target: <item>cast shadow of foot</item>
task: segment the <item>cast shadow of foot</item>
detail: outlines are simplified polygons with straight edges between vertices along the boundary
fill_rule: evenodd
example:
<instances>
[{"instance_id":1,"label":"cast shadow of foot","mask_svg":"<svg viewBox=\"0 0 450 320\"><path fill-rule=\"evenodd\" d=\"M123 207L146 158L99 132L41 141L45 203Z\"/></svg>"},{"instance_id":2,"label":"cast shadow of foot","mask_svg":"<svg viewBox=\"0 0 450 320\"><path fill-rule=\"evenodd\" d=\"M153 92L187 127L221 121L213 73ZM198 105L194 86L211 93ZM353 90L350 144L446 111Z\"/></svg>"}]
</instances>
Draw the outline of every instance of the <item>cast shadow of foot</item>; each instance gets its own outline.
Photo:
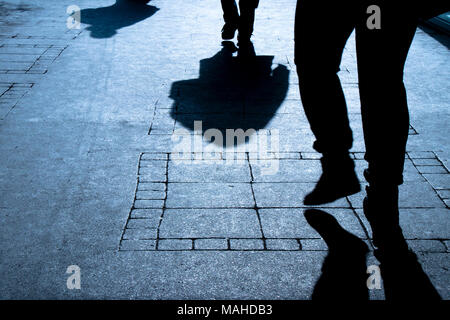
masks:
<instances>
[{"instance_id":1,"label":"cast shadow of foot","mask_svg":"<svg viewBox=\"0 0 450 320\"><path fill-rule=\"evenodd\" d=\"M402 301L406 302L415 301L440 301L441 298L438 292L423 269L415 253L405 245L406 241L401 235L401 239L396 238L389 241L389 248L379 248L374 251L374 255L380 262L380 268L386 300L393 301Z\"/></svg>"},{"instance_id":2,"label":"cast shadow of foot","mask_svg":"<svg viewBox=\"0 0 450 320\"><path fill-rule=\"evenodd\" d=\"M312 296L312 300L346 300L350 301L355 300L368 300L369 296L366 282L368 277L366 271L366 256L369 251L367 244L356 236L343 229L335 218L329 214L323 211L315 209L307 209L304 214L307 221L322 237L326 243L329 249L328 254L324 261L321 269L322 273L315 285Z\"/></svg>"},{"instance_id":3,"label":"cast shadow of foot","mask_svg":"<svg viewBox=\"0 0 450 320\"><path fill-rule=\"evenodd\" d=\"M246 52L240 51L238 57L232 56L237 50L233 42L223 41L221 50L212 57L200 61L200 72L198 78L173 82L169 97L174 100L170 115L176 122L176 129L184 128L194 132L194 121L201 121L201 128L202 134L212 128L225 138L227 129L237 130L241 129L246 132L250 129L257 130L265 128L283 102L287 94L289 83L289 70L281 64L272 69L273 56L260 56L254 55L253 47L246 48ZM212 143L222 146L223 139L215 139ZM242 140L235 143L242 144L247 141Z\"/></svg>"},{"instance_id":4,"label":"cast shadow of foot","mask_svg":"<svg viewBox=\"0 0 450 320\"><path fill-rule=\"evenodd\" d=\"M322 237L328 246L329 252L322 266L322 273L314 288L312 299L321 300L369 300L367 281L369 276L366 270L366 256L368 252L368 246L360 239L342 228L334 217L323 211L315 209L307 209L304 214L307 221ZM440 301L441 297L423 269L415 254L410 250L384 250L376 249L374 253L376 258L380 261L380 268L386 301ZM393 248L399 247L394 243L390 243ZM406 241L398 239L394 241Z\"/></svg>"},{"instance_id":5,"label":"cast shadow of foot","mask_svg":"<svg viewBox=\"0 0 450 320\"><path fill-rule=\"evenodd\" d=\"M81 10L80 15L80 22L83 24L89 24L86 30L91 31L90 36L94 38L109 38L114 36L119 29L130 26L146 19L154 14L159 10L157 7L147 4L150 0L117 0L116 3L110 6L104 7L85 9Z\"/></svg>"}]
</instances>

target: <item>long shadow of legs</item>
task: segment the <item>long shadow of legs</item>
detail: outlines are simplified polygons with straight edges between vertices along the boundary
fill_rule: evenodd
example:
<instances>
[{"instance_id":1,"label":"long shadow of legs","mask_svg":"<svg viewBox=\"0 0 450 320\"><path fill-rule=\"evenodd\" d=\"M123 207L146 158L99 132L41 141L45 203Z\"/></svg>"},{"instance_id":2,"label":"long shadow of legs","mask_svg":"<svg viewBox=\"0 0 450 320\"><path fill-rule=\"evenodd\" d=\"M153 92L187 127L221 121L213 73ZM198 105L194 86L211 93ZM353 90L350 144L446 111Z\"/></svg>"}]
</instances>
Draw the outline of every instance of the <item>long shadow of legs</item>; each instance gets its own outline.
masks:
<instances>
[{"instance_id":1,"label":"long shadow of legs","mask_svg":"<svg viewBox=\"0 0 450 320\"><path fill-rule=\"evenodd\" d=\"M284 65L279 65L272 70L273 56L255 56L250 59L240 59L232 56L237 49L232 42L224 42L222 50L212 57L200 61L200 73L199 78L174 82L171 88L170 98L174 100L171 112L172 118L183 127L194 131L194 121L202 121L202 132L211 129L219 129L225 138L225 129L243 130L252 129L256 130L265 128L287 95L289 72ZM222 140L216 143L222 144Z\"/></svg>"},{"instance_id":2,"label":"long shadow of legs","mask_svg":"<svg viewBox=\"0 0 450 320\"><path fill-rule=\"evenodd\" d=\"M442 299L439 294L422 268L416 256L413 252L409 251L408 252L400 253L382 258L378 258L381 262L380 267L383 280L386 300L401 301L438 301Z\"/></svg>"},{"instance_id":3,"label":"long shadow of legs","mask_svg":"<svg viewBox=\"0 0 450 320\"><path fill-rule=\"evenodd\" d=\"M323 300L368 300L368 295L366 267L366 256L368 252L368 247L362 240L347 231L341 227L335 218L326 212L314 209L310 209L305 211L304 215L309 224L320 234L328 246L329 252L322 266L322 273L316 284L312 295L312 299Z\"/></svg>"},{"instance_id":4,"label":"long shadow of legs","mask_svg":"<svg viewBox=\"0 0 450 320\"><path fill-rule=\"evenodd\" d=\"M129 26L146 19L156 13L159 9L156 7L146 3L150 1L138 0L117 0L115 4L111 6L92 9L84 9L80 11L81 16L80 17L81 23L91 25L87 28L91 33L91 37L96 38L109 38L115 35L118 29Z\"/></svg>"}]
</instances>

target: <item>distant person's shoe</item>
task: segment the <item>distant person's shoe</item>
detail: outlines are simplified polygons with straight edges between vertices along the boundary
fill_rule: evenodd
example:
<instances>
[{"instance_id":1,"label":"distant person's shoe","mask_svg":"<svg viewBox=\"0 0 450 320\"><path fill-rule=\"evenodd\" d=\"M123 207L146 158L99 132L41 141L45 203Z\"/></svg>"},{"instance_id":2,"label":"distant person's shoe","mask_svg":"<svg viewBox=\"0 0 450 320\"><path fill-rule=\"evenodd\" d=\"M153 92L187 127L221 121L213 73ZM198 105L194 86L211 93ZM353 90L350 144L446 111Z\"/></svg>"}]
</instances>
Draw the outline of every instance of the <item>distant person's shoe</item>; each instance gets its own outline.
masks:
<instances>
[{"instance_id":1,"label":"distant person's shoe","mask_svg":"<svg viewBox=\"0 0 450 320\"><path fill-rule=\"evenodd\" d=\"M221 35L223 40L230 40L234 38L235 34L236 31L238 27L237 24L229 23L225 23L222 29Z\"/></svg>"},{"instance_id":2,"label":"distant person's shoe","mask_svg":"<svg viewBox=\"0 0 450 320\"><path fill-rule=\"evenodd\" d=\"M324 157L321 159L322 169L322 174L313 191L304 197L304 205L319 205L329 203L343 197L358 193L361 189L360 184L354 169L354 162L348 155L340 158Z\"/></svg>"}]
</instances>

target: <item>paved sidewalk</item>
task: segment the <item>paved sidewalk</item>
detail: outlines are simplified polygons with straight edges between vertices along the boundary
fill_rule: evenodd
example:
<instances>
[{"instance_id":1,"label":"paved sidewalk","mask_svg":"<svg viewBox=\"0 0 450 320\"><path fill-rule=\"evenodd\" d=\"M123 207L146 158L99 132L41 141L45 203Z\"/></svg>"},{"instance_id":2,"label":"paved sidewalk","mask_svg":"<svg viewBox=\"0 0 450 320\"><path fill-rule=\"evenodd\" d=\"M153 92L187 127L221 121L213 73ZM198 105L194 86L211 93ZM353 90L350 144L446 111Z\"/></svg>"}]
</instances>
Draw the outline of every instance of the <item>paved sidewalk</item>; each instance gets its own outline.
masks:
<instances>
[{"instance_id":1,"label":"paved sidewalk","mask_svg":"<svg viewBox=\"0 0 450 320\"><path fill-rule=\"evenodd\" d=\"M142 10L129 10L113 0L43 1L0 0L0 214L2 218L0 233L0 298L291 299L309 299L329 248L305 217L303 199L321 175L320 155L312 149L313 138L301 104L293 56L293 31L296 0L260 1L253 40L257 56L255 64L244 71L231 46L221 46L220 31L222 25L220 2L193 0L173 1L153 0ZM449 266L450 235L449 114L449 40L430 30L418 28L404 72L412 116L405 168L405 182L400 191L400 217L405 236L442 298L450 299ZM355 141L352 151L360 181L365 167L354 41L352 37L345 50L340 75L346 94ZM371 247L371 229L362 212L363 192L319 208L335 217L341 226ZM228 148L220 138L208 144L207 133L226 139L226 129L256 130L249 141ZM76 265L81 267L82 290L67 290L67 266ZM70 4L82 8L80 29L68 29L66 22ZM269 144L267 153L244 149L256 141ZM383 290L369 290L371 299L384 299ZM366 265L379 264L370 250ZM193 121L201 121L200 129Z\"/></svg>"}]
</instances>

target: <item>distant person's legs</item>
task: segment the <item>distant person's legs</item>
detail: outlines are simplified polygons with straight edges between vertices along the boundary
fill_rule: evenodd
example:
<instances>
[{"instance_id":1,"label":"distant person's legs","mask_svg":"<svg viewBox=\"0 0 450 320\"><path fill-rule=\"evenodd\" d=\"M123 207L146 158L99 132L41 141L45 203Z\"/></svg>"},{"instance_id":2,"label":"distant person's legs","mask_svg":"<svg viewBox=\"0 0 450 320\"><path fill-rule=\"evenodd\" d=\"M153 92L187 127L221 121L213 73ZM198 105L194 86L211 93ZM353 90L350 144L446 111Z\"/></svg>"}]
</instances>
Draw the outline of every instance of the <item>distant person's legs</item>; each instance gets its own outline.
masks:
<instances>
[{"instance_id":1,"label":"distant person's legs","mask_svg":"<svg viewBox=\"0 0 450 320\"><path fill-rule=\"evenodd\" d=\"M360 186L354 170L354 163L348 154L353 142L352 132L349 125L346 102L338 75L339 68L344 47L355 25L353 0L323 2L314 0L299 0L296 13L295 38L295 60L299 77L300 92L304 109L312 130L316 139L313 147L324 156L321 160L323 173L314 190L304 198L304 203L308 205L323 204L360 191Z\"/></svg>"},{"instance_id":2,"label":"distant person's legs","mask_svg":"<svg viewBox=\"0 0 450 320\"><path fill-rule=\"evenodd\" d=\"M255 11L259 4L259 0L239 0L240 15L241 14L239 22L239 28L238 43L243 44L250 41L251 36L253 32L255 16Z\"/></svg>"},{"instance_id":3,"label":"distant person's legs","mask_svg":"<svg viewBox=\"0 0 450 320\"><path fill-rule=\"evenodd\" d=\"M235 0L221 0L224 21L225 23L222 30L222 38L225 40L229 40L234 38L235 33L238 28L239 24L239 15L238 8L236 4Z\"/></svg>"}]
</instances>

